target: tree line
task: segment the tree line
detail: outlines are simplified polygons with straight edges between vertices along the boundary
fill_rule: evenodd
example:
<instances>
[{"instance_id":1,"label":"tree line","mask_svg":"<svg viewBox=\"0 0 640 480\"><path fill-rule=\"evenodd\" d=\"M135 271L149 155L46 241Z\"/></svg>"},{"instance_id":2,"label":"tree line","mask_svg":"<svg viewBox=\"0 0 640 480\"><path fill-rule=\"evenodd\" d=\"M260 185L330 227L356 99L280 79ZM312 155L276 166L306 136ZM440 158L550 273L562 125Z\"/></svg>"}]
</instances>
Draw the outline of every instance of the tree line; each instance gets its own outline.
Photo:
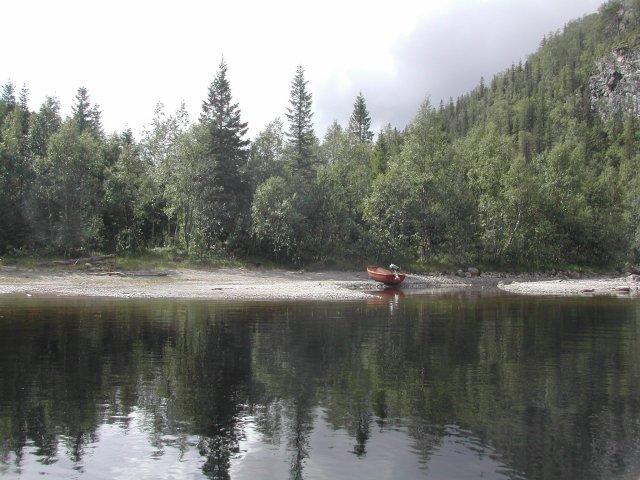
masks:
<instances>
[{"instance_id":1,"label":"tree line","mask_svg":"<svg viewBox=\"0 0 640 480\"><path fill-rule=\"evenodd\" d=\"M226 256L264 258L283 264L383 261L388 259L425 264L477 263L481 265L540 268L567 265L608 266L640 261L640 156L638 114L621 109L604 116L594 108L590 83L596 61L615 48L633 52L638 49L640 6L635 0L618 0L544 38L538 51L464 95L435 106L425 100L411 123L403 130L387 125L374 135L364 95L357 95L348 124L333 123L320 140L314 130L312 97L302 66L295 71L284 121L277 118L249 141L239 105L233 100L225 62L221 63L203 102L199 120L190 122L184 106L170 114L159 103L151 124L137 140L130 130L106 136L101 123L101 113L84 88L78 90L70 117L62 119L58 99L48 97L37 111L29 111L27 88L17 92L12 82L3 85L0 100L0 253L14 255L33 252L68 255L86 251L133 252L162 247L204 258Z\"/></svg>"}]
</instances>

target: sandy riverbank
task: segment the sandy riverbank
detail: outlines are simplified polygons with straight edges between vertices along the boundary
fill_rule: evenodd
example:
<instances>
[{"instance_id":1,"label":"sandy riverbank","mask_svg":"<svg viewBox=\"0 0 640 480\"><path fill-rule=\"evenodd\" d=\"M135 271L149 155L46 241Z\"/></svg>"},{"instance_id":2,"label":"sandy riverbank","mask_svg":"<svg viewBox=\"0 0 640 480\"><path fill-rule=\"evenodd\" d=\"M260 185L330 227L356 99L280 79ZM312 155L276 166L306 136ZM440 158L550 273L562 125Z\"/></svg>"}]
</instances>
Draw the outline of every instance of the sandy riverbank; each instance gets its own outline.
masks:
<instances>
[{"instance_id":1,"label":"sandy riverbank","mask_svg":"<svg viewBox=\"0 0 640 480\"><path fill-rule=\"evenodd\" d=\"M498 288L504 291L517 294L536 295L586 296L601 295L640 296L640 281L635 280L630 276L628 277L594 278L576 279L559 279L536 281L515 281L511 283L498 283Z\"/></svg>"},{"instance_id":2,"label":"sandy riverbank","mask_svg":"<svg viewBox=\"0 0 640 480\"><path fill-rule=\"evenodd\" d=\"M234 300L357 300L369 298L381 286L367 278L366 272L346 271L332 271L314 272L259 269L239 269L223 268L211 270L181 269L163 272L166 276L110 276L103 273L73 268L64 269L0 267L0 295L65 296L131 298L194 298ZM526 275L488 274L473 278L462 278L451 275L408 275L402 287L406 294L427 292L433 293L474 288L496 288L509 293L531 295L603 295L640 296L640 282L629 277L572 279Z\"/></svg>"},{"instance_id":3,"label":"sandy riverbank","mask_svg":"<svg viewBox=\"0 0 640 480\"><path fill-rule=\"evenodd\" d=\"M372 291L378 290L378 284L368 279L365 272L328 271L324 272L302 272L277 270L221 269L210 270L178 269L160 277L150 276L109 276L75 270L65 271L54 271L43 269L6 269L0 270L0 295L90 296L96 297L145 298L200 298L230 300L293 300L297 299L320 300L355 300L369 298ZM471 283L459 278L444 276L424 276L410 275L403 285L404 289L465 288Z\"/></svg>"}]
</instances>

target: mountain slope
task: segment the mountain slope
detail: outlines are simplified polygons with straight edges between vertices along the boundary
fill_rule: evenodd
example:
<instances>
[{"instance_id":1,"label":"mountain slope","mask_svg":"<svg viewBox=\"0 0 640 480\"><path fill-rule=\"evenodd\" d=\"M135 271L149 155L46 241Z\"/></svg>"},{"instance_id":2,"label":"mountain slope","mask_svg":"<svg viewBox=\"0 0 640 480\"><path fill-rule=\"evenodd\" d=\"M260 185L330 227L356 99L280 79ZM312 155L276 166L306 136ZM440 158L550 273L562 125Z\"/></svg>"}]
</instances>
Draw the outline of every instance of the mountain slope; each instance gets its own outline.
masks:
<instances>
[{"instance_id":1,"label":"mountain slope","mask_svg":"<svg viewBox=\"0 0 640 480\"><path fill-rule=\"evenodd\" d=\"M605 3L598 12L567 24L563 31L545 37L538 51L522 62L495 76L487 86L483 79L473 91L436 108L425 105L405 134L405 148L382 177L376 180L379 189L407 182L400 172L409 171L416 186L405 195L421 198L417 203L429 206L420 213L383 206L392 199L383 197L369 201L369 218L380 228L392 218L416 218L402 245L395 245L395 250L418 247L424 260L428 256L487 263L542 267L562 264L607 265L639 261L638 198L640 86L640 2L624 0ZM443 152L440 139L433 135L434 130L446 132L447 146ZM440 177L438 184L415 180ZM419 222L425 211L432 220ZM439 162L437 157L446 157L449 162ZM430 195L435 189L447 192Z\"/></svg>"}]
</instances>

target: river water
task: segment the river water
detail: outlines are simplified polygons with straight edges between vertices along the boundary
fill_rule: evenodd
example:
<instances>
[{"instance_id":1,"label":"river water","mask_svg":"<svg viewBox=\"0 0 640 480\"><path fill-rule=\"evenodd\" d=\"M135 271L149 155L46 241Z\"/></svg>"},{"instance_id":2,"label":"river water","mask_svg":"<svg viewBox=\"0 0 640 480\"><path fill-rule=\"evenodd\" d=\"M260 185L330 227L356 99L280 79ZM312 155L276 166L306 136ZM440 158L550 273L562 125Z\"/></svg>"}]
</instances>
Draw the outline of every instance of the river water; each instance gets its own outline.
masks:
<instances>
[{"instance_id":1,"label":"river water","mask_svg":"<svg viewBox=\"0 0 640 480\"><path fill-rule=\"evenodd\" d=\"M640 302L615 298L541 298L473 293L441 296L373 296L369 302L337 303L219 303L203 301L0 298L0 476L8 478L182 479L187 478L280 479L638 479L640 472Z\"/></svg>"}]
</instances>

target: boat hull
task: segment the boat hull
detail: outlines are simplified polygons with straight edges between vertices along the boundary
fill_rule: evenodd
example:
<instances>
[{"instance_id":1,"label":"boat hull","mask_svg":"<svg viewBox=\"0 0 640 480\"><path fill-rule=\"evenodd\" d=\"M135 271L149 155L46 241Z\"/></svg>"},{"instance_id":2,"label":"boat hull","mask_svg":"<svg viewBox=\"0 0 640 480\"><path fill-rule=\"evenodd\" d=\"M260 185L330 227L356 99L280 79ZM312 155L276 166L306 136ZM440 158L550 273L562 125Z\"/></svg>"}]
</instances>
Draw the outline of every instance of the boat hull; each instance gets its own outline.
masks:
<instances>
[{"instance_id":1,"label":"boat hull","mask_svg":"<svg viewBox=\"0 0 640 480\"><path fill-rule=\"evenodd\" d=\"M398 285L402 283L405 279L405 274L401 273L395 273L382 267L372 266L367 267L367 272L370 278L378 282L382 283L386 285Z\"/></svg>"}]
</instances>

